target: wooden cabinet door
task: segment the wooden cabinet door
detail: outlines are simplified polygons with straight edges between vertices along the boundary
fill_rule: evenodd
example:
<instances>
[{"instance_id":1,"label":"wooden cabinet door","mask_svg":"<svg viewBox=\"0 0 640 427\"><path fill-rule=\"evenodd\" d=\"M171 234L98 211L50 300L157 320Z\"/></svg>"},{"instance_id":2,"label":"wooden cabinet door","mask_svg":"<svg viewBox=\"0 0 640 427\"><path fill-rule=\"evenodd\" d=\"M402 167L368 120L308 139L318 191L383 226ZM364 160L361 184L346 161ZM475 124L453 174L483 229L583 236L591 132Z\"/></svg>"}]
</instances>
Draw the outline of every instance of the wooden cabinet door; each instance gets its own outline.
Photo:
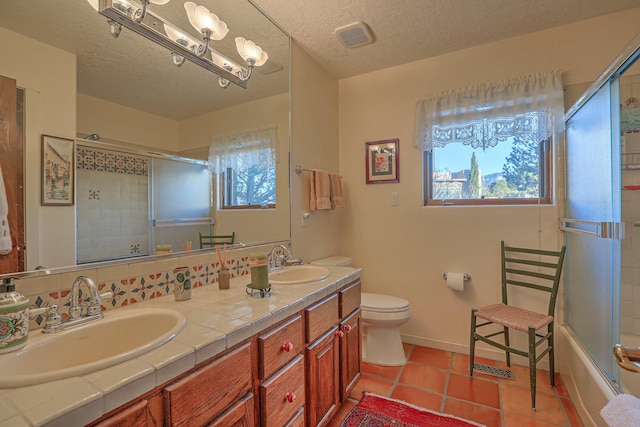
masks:
<instances>
[{"instance_id":1,"label":"wooden cabinet door","mask_svg":"<svg viewBox=\"0 0 640 427\"><path fill-rule=\"evenodd\" d=\"M252 393L248 393L248 394L226 411L214 420L208 427L255 427L254 406L254 397Z\"/></svg>"},{"instance_id":2,"label":"wooden cabinet door","mask_svg":"<svg viewBox=\"0 0 640 427\"><path fill-rule=\"evenodd\" d=\"M329 331L316 341L307 347L306 351L307 367L307 390L306 394L307 422L308 426L325 426L337 411L339 404L339 339L337 335L338 327L334 326Z\"/></svg>"},{"instance_id":3,"label":"wooden cabinet door","mask_svg":"<svg viewBox=\"0 0 640 427\"><path fill-rule=\"evenodd\" d=\"M341 402L344 402L360 377L361 371L362 349L361 309L357 309L340 323L340 329L342 332L340 339L340 377Z\"/></svg>"}]
</instances>

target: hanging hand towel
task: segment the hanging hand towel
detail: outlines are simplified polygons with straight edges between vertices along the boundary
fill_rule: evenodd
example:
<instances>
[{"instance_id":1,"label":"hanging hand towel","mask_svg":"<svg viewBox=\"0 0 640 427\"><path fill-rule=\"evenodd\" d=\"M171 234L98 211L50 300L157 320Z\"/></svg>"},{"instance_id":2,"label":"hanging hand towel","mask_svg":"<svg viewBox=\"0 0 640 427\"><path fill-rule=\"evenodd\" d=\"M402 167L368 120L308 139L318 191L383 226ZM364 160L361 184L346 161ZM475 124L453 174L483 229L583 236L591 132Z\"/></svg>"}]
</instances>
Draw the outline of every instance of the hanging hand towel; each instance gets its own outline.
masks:
<instances>
[{"instance_id":1,"label":"hanging hand towel","mask_svg":"<svg viewBox=\"0 0 640 427\"><path fill-rule=\"evenodd\" d=\"M310 211L314 211L317 210L317 205L315 189L315 173L312 172L309 176L309 207Z\"/></svg>"},{"instance_id":2,"label":"hanging hand towel","mask_svg":"<svg viewBox=\"0 0 640 427\"><path fill-rule=\"evenodd\" d=\"M344 208L344 200L342 190L342 184L340 175L333 173L329 174L330 185L330 189L331 209L340 208Z\"/></svg>"},{"instance_id":3,"label":"hanging hand towel","mask_svg":"<svg viewBox=\"0 0 640 427\"><path fill-rule=\"evenodd\" d=\"M329 175L326 171L318 169L314 169L315 192L316 200L316 208L319 210L327 209L331 209L330 192L330 184Z\"/></svg>"},{"instance_id":4,"label":"hanging hand towel","mask_svg":"<svg viewBox=\"0 0 640 427\"><path fill-rule=\"evenodd\" d=\"M620 394L612 399L604 406L600 412L600 414L607 424L611 427L617 427L640 426L640 400L634 396L626 394Z\"/></svg>"},{"instance_id":5,"label":"hanging hand towel","mask_svg":"<svg viewBox=\"0 0 640 427\"><path fill-rule=\"evenodd\" d=\"M8 215L9 211L5 185L1 168L0 170L0 255L6 255L12 252L12 244L8 220Z\"/></svg>"}]
</instances>

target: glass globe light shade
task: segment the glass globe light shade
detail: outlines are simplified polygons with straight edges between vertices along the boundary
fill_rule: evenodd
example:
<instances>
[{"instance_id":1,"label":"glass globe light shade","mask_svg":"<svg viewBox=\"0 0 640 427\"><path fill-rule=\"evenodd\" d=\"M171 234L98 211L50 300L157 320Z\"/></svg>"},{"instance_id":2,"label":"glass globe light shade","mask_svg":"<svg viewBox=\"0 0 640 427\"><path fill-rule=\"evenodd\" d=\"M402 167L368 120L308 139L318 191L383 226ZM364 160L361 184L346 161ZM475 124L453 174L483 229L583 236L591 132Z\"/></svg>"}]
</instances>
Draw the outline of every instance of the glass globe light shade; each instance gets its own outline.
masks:
<instances>
[{"instance_id":1,"label":"glass globe light shade","mask_svg":"<svg viewBox=\"0 0 640 427\"><path fill-rule=\"evenodd\" d=\"M266 62L268 58L268 54L252 41L246 39L242 37L237 37L235 40L237 50L240 56L247 62L251 61L255 61L254 66L261 66Z\"/></svg>"},{"instance_id":2,"label":"glass globe light shade","mask_svg":"<svg viewBox=\"0 0 640 427\"><path fill-rule=\"evenodd\" d=\"M227 24L219 19L218 16L212 13L205 6L199 6L192 2L187 2L184 4L188 17L189 21L195 29L201 32L211 31L211 40L220 40L225 37L229 30Z\"/></svg>"}]
</instances>

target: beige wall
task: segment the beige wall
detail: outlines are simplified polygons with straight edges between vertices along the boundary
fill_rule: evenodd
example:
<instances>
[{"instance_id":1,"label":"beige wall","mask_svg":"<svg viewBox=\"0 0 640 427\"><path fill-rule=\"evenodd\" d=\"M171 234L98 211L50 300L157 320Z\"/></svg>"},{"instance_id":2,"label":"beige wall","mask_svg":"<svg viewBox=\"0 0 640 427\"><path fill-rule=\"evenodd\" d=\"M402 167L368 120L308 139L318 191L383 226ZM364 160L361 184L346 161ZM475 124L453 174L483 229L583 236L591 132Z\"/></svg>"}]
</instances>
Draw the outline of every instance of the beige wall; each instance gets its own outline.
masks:
<instances>
[{"instance_id":1,"label":"beige wall","mask_svg":"<svg viewBox=\"0 0 640 427\"><path fill-rule=\"evenodd\" d=\"M291 154L292 227L293 255L307 262L338 253L341 237L341 224L345 216L345 209L316 211L311 212L306 225L302 226L302 211L309 211L309 172L303 172L299 176L295 171L296 164L307 169L323 169L334 172L339 170L338 147L338 83L314 60L295 43L292 43L292 90L291 103L292 107ZM348 193L348 181L343 190Z\"/></svg>"},{"instance_id":2,"label":"beige wall","mask_svg":"<svg viewBox=\"0 0 640 427\"><path fill-rule=\"evenodd\" d=\"M26 96L26 136L25 163L26 215L27 269L32 270L39 265L72 265L75 261L75 241L74 206L41 206L41 134L72 139L76 136L76 59L74 55L41 43L0 27L0 50L3 59L0 63L0 74L15 79L18 87L24 88Z\"/></svg>"},{"instance_id":3,"label":"beige wall","mask_svg":"<svg viewBox=\"0 0 640 427\"><path fill-rule=\"evenodd\" d=\"M499 301L499 244L502 239L511 244L555 249L561 244L562 236L557 229L557 219L561 216L563 203L562 179L563 169L562 144L556 152L556 171L560 180L556 183L559 198L556 205L540 207L422 207L422 170L421 153L413 147L414 106L417 99L426 94L556 69L564 70L564 85L594 80L637 33L640 8L629 11L387 69L339 81L339 113L340 171L349 190L340 239L340 253L353 257L355 265L363 268L363 286L365 291L391 294L409 299L413 317L402 330L405 341L464 353L468 352L470 308ZM396 184L365 185L364 141L400 138L400 182ZM473 277L464 292L453 292L446 287L442 272L467 272ZM390 205L392 191L399 193L400 205L396 207ZM502 356L481 351L481 355L496 357Z\"/></svg>"},{"instance_id":4,"label":"beige wall","mask_svg":"<svg viewBox=\"0 0 640 427\"><path fill-rule=\"evenodd\" d=\"M169 119L79 93L77 93L77 134L81 135L97 133L104 139L116 141L164 150L177 151L179 144L178 136L179 128L179 122Z\"/></svg>"}]
</instances>

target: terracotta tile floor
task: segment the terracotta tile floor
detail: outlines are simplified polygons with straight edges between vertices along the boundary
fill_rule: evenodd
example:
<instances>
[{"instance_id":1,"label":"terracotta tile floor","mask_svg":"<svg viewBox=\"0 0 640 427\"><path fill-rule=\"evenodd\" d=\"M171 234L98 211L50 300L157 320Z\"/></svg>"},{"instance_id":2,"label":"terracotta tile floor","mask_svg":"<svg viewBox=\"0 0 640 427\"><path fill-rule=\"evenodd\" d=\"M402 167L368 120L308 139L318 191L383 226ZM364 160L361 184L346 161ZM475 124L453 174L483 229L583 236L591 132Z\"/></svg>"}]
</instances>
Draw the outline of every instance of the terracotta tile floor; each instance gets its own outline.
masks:
<instances>
[{"instance_id":1,"label":"terracotta tile floor","mask_svg":"<svg viewBox=\"0 0 640 427\"><path fill-rule=\"evenodd\" d=\"M408 361L405 367L385 367L363 363L361 378L328 427L337 427L359 400L364 390L411 403L434 411L451 414L492 427L576 427L583 426L559 375L557 375L555 389L550 386L548 371L538 371L536 406L538 411L531 412L528 368L512 365L515 381L476 373L471 381L468 375L469 356L435 349L405 344ZM476 362L503 367L507 366L503 363L476 357Z\"/></svg>"}]
</instances>

